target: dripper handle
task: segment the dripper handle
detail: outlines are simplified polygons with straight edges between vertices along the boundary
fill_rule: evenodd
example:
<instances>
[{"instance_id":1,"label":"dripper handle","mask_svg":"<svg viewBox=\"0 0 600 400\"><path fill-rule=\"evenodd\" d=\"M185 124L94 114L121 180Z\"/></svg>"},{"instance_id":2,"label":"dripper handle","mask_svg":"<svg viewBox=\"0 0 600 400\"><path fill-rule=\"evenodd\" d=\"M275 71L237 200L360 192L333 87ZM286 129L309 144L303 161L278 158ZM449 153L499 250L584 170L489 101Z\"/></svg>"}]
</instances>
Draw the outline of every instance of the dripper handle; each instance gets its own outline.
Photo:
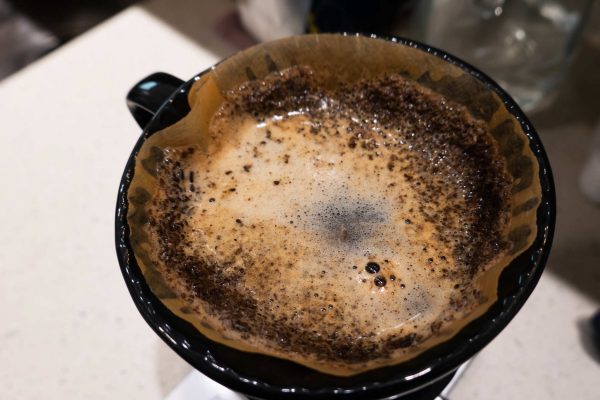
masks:
<instances>
[{"instance_id":1,"label":"dripper handle","mask_svg":"<svg viewBox=\"0 0 600 400\"><path fill-rule=\"evenodd\" d=\"M161 107L179 88L185 82L165 72L158 72L150 75L138 82L128 93L126 97L126 103L132 115L141 128L144 129Z\"/></svg>"}]
</instances>

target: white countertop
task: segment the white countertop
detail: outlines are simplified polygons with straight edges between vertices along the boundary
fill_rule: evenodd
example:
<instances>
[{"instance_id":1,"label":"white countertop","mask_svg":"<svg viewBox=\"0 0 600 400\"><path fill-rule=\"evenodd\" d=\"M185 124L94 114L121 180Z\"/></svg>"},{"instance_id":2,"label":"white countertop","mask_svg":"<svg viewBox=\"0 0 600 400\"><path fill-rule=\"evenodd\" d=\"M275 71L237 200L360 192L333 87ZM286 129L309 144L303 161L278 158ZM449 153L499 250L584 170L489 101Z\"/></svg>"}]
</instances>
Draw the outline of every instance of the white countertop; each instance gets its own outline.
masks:
<instances>
[{"instance_id":1,"label":"white countertop","mask_svg":"<svg viewBox=\"0 0 600 400\"><path fill-rule=\"evenodd\" d=\"M232 52L245 40L228 28L231 3L184 0L162 0L129 9L0 83L0 145L4 152L0 159L0 315L0 399L122 399L163 399L192 369L157 337L139 315L124 284L114 250L114 211L118 185L124 165L140 130L125 108L124 95L133 84L153 71L166 71L185 80ZM600 365L582 346L580 324L600 306L600 210L584 202L575 182L590 138L591 121L568 120L552 122L553 114L538 128L549 151L558 187L559 217L556 241L547 270L529 301L509 326L479 354L455 390L452 399L570 399L592 400L600 398Z\"/></svg>"}]
</instances>

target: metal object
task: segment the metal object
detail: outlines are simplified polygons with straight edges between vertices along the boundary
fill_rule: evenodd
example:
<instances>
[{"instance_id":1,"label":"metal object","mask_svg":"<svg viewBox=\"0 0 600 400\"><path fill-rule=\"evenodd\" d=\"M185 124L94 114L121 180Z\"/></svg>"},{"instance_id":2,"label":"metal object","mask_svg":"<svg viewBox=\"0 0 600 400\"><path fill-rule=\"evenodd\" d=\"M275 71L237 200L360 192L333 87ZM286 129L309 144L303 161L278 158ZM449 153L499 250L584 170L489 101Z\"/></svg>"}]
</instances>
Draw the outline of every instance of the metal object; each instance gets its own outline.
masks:
<instances>
[{"instance_id":1,"label":"metal object","mask_svg":"<svg viewBox=\"0 0 600 400\"><path fill-rule=\"evenodd\" d=\"M454 376L450 382L442 392L435 400L451 400L451 393L458 383L468 368L471 364L474 358L474 357L460 366L457 370Z\"/></svg>"}]
</instances>

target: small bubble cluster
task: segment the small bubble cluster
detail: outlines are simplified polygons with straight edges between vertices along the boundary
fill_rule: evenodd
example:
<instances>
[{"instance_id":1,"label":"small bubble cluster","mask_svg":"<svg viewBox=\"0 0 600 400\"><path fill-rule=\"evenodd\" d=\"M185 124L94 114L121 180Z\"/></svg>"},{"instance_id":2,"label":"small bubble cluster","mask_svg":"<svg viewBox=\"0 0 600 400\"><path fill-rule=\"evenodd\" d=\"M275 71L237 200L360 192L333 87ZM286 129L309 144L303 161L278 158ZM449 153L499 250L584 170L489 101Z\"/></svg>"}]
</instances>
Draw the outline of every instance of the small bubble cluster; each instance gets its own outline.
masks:
<instances>
[{"instance_id":1,"label":"small bubble cluster","mask_svg":"<svg viewBox=\"0 0 600 400\"><path fill-rule=\"evenodd\" d=\"M346 194L342 195L337 194L328 202L317 202L310 204L309 217L308 222L314 225L314 230L320 233L335 246L343 248L359 246L367 240L372 240L373 237L381 234L377 228L388 221L384 206L373 202L368 198Z\"/></svg>"}]
</instances>

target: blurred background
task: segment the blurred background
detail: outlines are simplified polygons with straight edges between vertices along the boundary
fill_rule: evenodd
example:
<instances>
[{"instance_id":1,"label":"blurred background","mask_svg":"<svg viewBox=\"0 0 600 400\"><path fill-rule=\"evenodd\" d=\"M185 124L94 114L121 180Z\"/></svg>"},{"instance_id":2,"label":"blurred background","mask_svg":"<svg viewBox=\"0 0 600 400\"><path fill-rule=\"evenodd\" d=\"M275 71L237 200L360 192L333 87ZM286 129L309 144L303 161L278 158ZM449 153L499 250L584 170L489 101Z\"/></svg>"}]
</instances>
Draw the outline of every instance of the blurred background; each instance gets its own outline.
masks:
<instances>
[{"instance_id":1,"label":"blurred background","mask_svg":"<svg viewBox=\"0 0 600 400\"><path fill-rule=\"evenodd\" d=\"M50 2L38 0L0 0L0 79L4 78L77 36L135 2L135 0L73 0L58 0Z\"/></svg>"},{"instance_id":2,"label":"blurred background","mask_svg":"<svg viewBox=\"0 0 600 400\"><path fill-rule=\"evenodd\" d=\"M526 111L542 109L552 103L562 82L567 75L577 51L589 40L595 47L600 41L600 18L592 0L373 0L225 0L237 7L238 13L232 16L239 28L238 36L247 35L247 40L238 40L238 47L242 48L258 41L266 41L294 34L324 32L356 32L386 36L401 36L421 41L456 55L479 68L499 82L519 103ZM0 80L81 34L139 0L77 1L59 0L50 3L37 0L0 0ZM212 3L205 0L198 0L198 3Z\"/></svg>"},{"instance_id":3,"label":"blurred background","mask_svg":"<svg viewBox=\"0 0 600 400\"><path fill-rule=\"evenodd\" d=\"M573 58L582 41L591 40L600 43L600 21L593 6L594 0L376 0L238 0L235 4L239 12L234 17L248 38L240 47L293 34L324 32L356 32L387 36L398 35L425 42L454 54L473 64L493 77L513 95L526 110L538 109L550 104L555 97L557 88L567 74ZM0 0L0 80L79 35L127 7L139 0L74 1L58 0L50 3L37 0ZM199 3L211 3L204 0L198 0Z\"/></svg>"},{"instance_id":4,"label":"blurred background","mask_svg":"<svg viewBox=\"0 0 600 400\"><path fill-rule=\"evenodd\" d=\"M594 334L591 319L600 306L600 7L597 0L54 0L0 0L0 119L4 125L0 135L0 146L9 150L0 159L0 178L8 189L0 191L0 316L8 316L0 328L0 398L165 398L192 369L153 334L135 310L119 272L114 254L113 231L114 201L122 168L139 131L123 102L128 89L145 75L160 69L187 78L231 54L256 43L294 34L343 31L411 38L445 50L476 66L501 84L526 111L546 147L556 180L558 212L556 235L548 264L538 287L514 321L475 360L456 391L456 399L510 398L599 400L600 334Z\"/></svg>"}]
</instances>

